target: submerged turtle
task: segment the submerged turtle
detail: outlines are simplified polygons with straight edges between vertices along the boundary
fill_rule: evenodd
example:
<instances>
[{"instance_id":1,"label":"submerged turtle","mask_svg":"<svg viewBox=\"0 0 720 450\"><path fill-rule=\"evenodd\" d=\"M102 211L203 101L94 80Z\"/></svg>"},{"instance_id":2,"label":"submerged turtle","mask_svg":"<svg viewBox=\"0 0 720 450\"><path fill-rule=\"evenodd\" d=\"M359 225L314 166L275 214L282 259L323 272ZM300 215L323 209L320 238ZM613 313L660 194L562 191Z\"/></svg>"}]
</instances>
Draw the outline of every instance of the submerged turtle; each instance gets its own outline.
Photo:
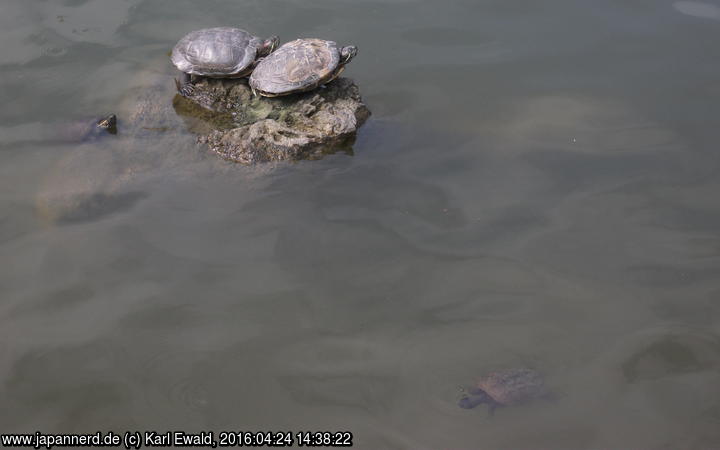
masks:
<instances>
[{"instance_id":1,"label":"submerged turtle","mask_svg":"<svg viewBox=\"0 0 720 450\"><path fill-rule=\"evenodd\" d=\"M0 126L0 132L3 136L3 142L7 144L20 144L32 142L38 142L52 144L61 143L70 143L74 144L96 140L105 136L117 134L117 118L113 113L97 118L64 119L50 122L30 122L13 126Z\"/></svg>"},{"instance_id":2,"label":"submerged turtle","mask_svg":"<svg viewBox=\"0 0 720 450\"><path fill-rule=\"evenodd\" d=\"M357 47L351 45L339 48L336 42L318 39L298 39L283 45L276 51L258 63L250 78L250 85L253 91L267 97L274 97L312 90L335 79L344 70L344 66L351 61L357 53Z\"/></svg>"},{"instance_id":3,"label":"submerged turtle","mask_svg":"<svg viewBox=\"0 0 720 450\"><path fill-rule=\"evenodd\" d=\"M176 80L177 90L185 96L192 94L191 75L197 75L215 78L239 78L248 76L255 66L258 59L271 53L277 46L279 41L277 36L273 36L265 40L255 36L242 29L229 27L219 27L194 31L188 34L177 43L173 49L171 57L172 63L183 73L180 81Z\"/></svg>"},{"instance_id":4,"label":"submerged turtle","mask_svg":"<svg viewBox=\"0 0 720 450\"><path fill-rule=\"evenodd\" d=\"M136 69L132 84L120 101L113 106L117 115L112 114L99 119L50 124L42 130L41 143L52 145L59 141L84 144L61 148L53 153L54 162L38 180L35 201L36 212L43 223L50 224L77 223L101 218L119 211L128 209L148 196L137 187L141 181L150 179L160 168L181 167L189 160L194 162L195 153L187 151L194 145L185 132L185 125L168 100L174 93L174 88L167 84L170 74L164 61L164 67L143 67ZM109 139L91 139L108 133L117 135Z\"/></svg>"},{"instance_id":5,"label":"submerged turtle","mask_svg":"<svg viewBox=\"0 0 720 450\"><path fill-rule=\"evenodd\" d=\"M61 133L62 136L74 141L82 141L96 138L104 136L108 134L113 135L117 134L117 119L115 114L110 114L91 121L84 121L69 125L63 134Z\"/></svg>"},{"instance_id":6,"label":"submerged turtle","mask_svg":"<svg viewBox=\"0 0 720 450\"><path fill-rule=\"evenodd\" d=\"M496 408L502 406L510 406L525 403L534 399L548 396L548 392L545 387L544 380L541 374L533 369L523 368L519 368L493 372L483 377L478 381L476 386L468 390L469 395L463 396L458 403L461 408L470 409L484 403L489 404L489 413L493 414Z\"/></svg>"}]
</instances>

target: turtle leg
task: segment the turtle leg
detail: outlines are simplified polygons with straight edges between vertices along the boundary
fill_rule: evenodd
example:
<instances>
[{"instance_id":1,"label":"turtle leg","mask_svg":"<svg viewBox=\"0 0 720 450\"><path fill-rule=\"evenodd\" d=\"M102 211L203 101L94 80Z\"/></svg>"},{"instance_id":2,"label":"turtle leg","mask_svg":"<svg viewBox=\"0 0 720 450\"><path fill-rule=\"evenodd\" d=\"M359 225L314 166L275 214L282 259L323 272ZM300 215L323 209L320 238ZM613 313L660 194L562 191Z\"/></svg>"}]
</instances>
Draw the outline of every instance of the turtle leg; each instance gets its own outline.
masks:
<instances>
[{"instance_id":1,"label":"turtle leg","mask_svg":"<svg viewBox=\"0 0 720 450\"><path fill-rule=\"evenodd\" d=\"M182 72L181 78L180 80L176 79L175 80L177 90L182 96L187 97L191 96L194 92L194 88L191 81L191 75L188 73Z\"/></svg>"},{"instance_id":2,"label":"turtle leg","mask_svg":"<svg viewBox=\"0 0 720 450\"><path fill-rule=\"evenodd\" d=\"M488 412L488 417L493 417L495 413L496 409L502 406L503 405L493 400L491 400L487 403L489 403Z\"/></svg>"}]
</instances>

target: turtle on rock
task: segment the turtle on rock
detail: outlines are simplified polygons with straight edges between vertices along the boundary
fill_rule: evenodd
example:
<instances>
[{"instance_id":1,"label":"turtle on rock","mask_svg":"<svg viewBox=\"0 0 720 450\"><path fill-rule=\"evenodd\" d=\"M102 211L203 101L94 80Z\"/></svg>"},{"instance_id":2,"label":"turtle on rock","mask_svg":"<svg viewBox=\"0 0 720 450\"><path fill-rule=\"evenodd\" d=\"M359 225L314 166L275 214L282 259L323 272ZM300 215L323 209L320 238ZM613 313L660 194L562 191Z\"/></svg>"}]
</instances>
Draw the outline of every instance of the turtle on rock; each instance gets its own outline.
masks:
<instances>
[{"instance_id":1,"label":"turtle on rock","mask_svg":"<svg viewBox=\"0 0 720 450\"><path fill-rule=\"evenodd\" d=\"M178 92L185 97L191 95L193 88L191 81L192 75L216 78L240 78L248 76L253 70L259 59L272 53L279 43L278 36L273 36L264 40L238 28L226 27L218 27L193 31L178 41L172 51L171 57L172 63L183 73L180 81L176 80Z\"/></svg>"},{"instance_id":2,"label":"turtle on rock","mask_svg":"<svg viewBox=\"0 0 720 450\"><path fill-rule=\"evenodd\" d=\"M336 42L318 39L297 39L283 45L274 52L260 61L250 77L249 83L254 92L267 97L273 97L309 91L328 83L338 77L345 67L357 54L357 47L352 45L340 48Z\"/></svg>"},{"instance_id":3,"label":"turtle on rock","mask_svg":"<svg viewBox=\"0 0 720 450\"><path fill-rule=\"evenodd\" d=\"M497 407L504 406L512 406L526 403L534 399L551 397L545 386L543 376L535 370L527 368L516 368L492 372L480 378L475 387L468 389L469 394L462 397L458 403L461 408L470 409L484 403L489 404L489 414L492 415Z\"/></svg>"}]
</instances>

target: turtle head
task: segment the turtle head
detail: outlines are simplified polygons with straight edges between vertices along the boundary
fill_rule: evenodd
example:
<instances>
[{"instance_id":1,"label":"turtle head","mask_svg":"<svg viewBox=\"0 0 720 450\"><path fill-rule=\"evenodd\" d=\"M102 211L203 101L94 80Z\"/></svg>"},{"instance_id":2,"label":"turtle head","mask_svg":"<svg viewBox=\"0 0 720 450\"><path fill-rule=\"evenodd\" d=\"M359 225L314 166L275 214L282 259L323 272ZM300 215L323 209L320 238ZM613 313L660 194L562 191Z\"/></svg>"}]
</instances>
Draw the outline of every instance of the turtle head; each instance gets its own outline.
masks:
<instances>
[{"instance_id":1,"label":"turtle head","mask_svg":"<svg viewBox=\"0 0 720 450\"><path fill-rule=\"evenodd\" d=\"M110 114L101 118L96 122L96 126L98 130L106 132L110 134L117 134L117 118L115 114Z\"/></svg>"},{"instance_id":2,"label":"turtle head","mask_svg":"<svg viewBox=\"0 0 720 450\"><path fill-rule=\"evenodd\" d=\"M482 391L477 390L471 391L470 395L465 395L458 401L458 405L462 408L466 409L470 409L474 408L479 405L484 403L488 403L492 404L493 402L492 398L486 393Z\"/></svg>"},{"instance_id":3,"label":"turtle head","mask_svg":"<svg viewBox=\"0 0 720 450\"><path fill-rule=\"evenodd\" d=\"M356 55L358 51L357 47L353 45L343 47L340 51L341 59L341 64L345 65L351 61Z\"/></svg>"},{"instance_id":4,"label":"turtle head","mask_svg":"<svg viewBox=\"0 0 720 450\"><path fill-rule=\"evenodd\" d=\"M278 36L272 36L265 40L261 46L258 52L259 56L265 56L271 53L277 48L279 44L279 40Z\"/></svg>"}]
</instances>

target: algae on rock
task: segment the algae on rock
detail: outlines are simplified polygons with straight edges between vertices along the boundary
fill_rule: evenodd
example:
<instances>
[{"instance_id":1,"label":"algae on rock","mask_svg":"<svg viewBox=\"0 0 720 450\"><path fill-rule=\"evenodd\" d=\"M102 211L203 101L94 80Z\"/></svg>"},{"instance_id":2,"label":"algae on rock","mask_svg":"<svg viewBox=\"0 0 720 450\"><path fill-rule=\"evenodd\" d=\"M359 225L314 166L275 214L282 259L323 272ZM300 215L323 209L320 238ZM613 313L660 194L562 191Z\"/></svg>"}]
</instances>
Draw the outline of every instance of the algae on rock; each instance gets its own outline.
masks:
<instances>
[{"instance_id":1,"label":"algae on rock","mask_svg":"<svg viewBox=\"0 0 720 450\"><path fill-rule=\"evenodd\" d=\"M189 130L199 135L198 142L208 145L211 151L226 159L246 164L269 161L311 159L339 151L348 151L354 141L357 129L370 117L370 112L360 97L359 90L353 81L347 78L340 78L319 89L306 93L274 98L254 96L246 80L203 79L195 83L192 97L186 98L176 95L173 104L177 113L186 119Z\"/></svg>"}]
</instances>

